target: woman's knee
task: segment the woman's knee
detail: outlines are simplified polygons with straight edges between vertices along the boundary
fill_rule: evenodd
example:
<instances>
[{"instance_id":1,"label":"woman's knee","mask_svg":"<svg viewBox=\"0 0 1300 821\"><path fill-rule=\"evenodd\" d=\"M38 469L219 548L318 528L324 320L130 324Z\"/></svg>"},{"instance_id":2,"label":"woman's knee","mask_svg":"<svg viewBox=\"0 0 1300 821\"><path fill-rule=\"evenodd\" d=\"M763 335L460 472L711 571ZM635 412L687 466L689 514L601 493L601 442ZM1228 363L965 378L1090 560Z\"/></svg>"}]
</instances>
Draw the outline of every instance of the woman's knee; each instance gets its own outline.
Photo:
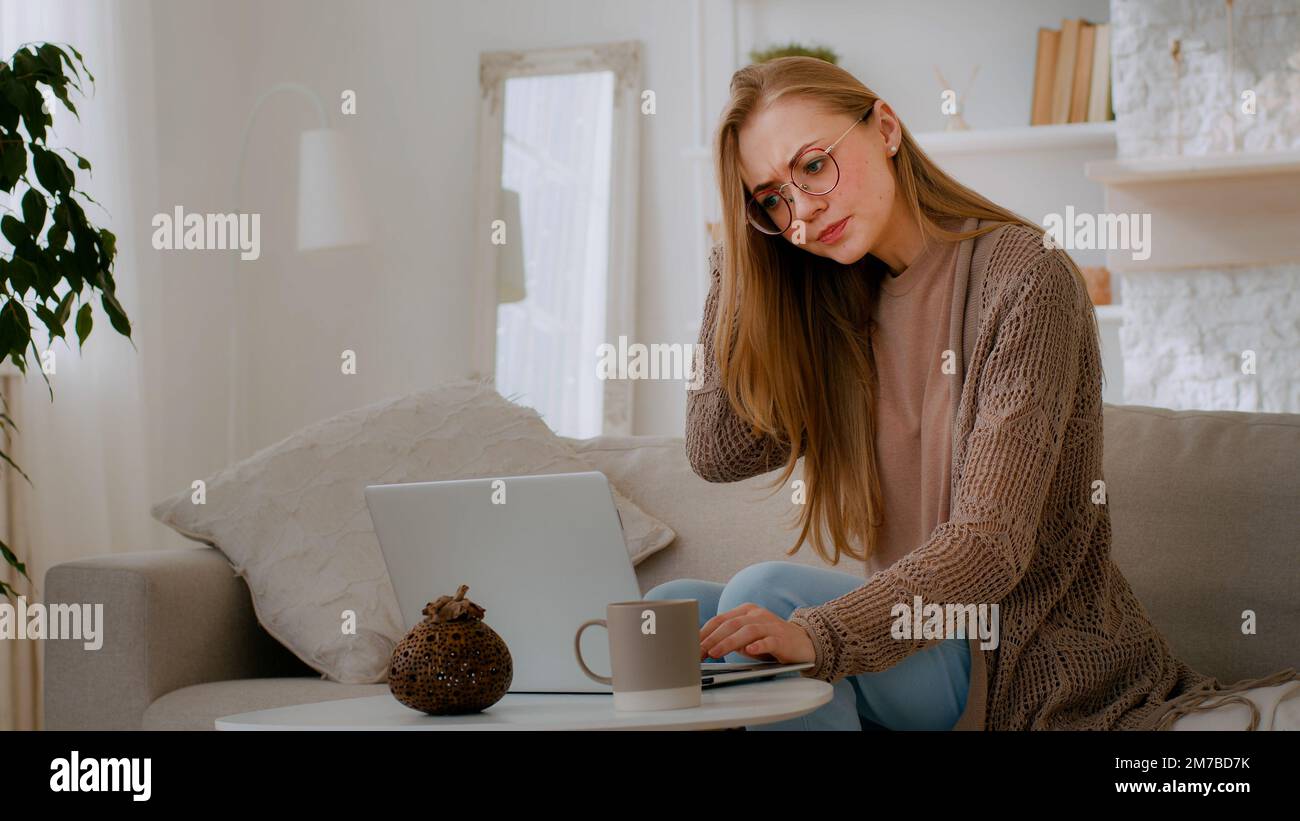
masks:
<instances>
[{"instance_id":1,"label":"woman's knee","mask_svg":"<svg viewBox=\"0 0 1300 821\"><path fill-rule=\"evenodd\" d=\"M668 580L652 588L643 595L645 600L660 600L684 598L698 598L701 592L712 594L722 586L718 583L688 578Z\"/></svg>"},{"instance_id":2,"label":"woman's knee","mask_svg":"<svg viewBox=\"0 0 1300 821\"><path fill-rule=\"evenodd\" d=\"M696 579L685 578L667 581L652 588L643 595L644 600L692 599L698 602L698 620L701 627L718 613L718 603L724 586L719 583Z\"/></svg>"},{"instance_id":3,"label":"woman's knee","mask_svg":"<svg viewBox=\"0 0 1300 821\"><path fill-rule=\"evenodd\" d=\"M793 599L794 590L791 584L792 572L799 567L790 562L774 561L764 561L746 567L737 572L725 585L719 603L719 611L723 612L746 603L754 603L785 618L788 614L780 612L787 609L792 610L797 606Z\"/></svg>"}]
</instances>

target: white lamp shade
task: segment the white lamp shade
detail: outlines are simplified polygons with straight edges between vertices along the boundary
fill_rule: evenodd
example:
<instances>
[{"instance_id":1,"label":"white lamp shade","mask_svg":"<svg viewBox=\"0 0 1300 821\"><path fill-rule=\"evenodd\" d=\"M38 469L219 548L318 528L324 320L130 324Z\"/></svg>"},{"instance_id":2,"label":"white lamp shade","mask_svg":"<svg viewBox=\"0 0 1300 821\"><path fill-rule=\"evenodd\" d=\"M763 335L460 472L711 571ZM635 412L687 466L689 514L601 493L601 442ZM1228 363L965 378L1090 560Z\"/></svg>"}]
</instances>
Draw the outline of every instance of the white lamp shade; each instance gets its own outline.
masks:
<instances>
[{"instance_id":1,"label":"white lamp shade","mask_svg":"<svg viewBox=\"0 0 1300 821\"><path fill-rule=\"evenodd\" d=\"M322 128L304 131L301 135L299 156L298 247L303 251L361 244L370 241L370 228L354 163L343 134L333 129Z\"/></svg>"},{"instance_id":2,"label":"white lamp shade","mask_svg":"<svg viewBox=\"0 0 1300 821\"><path fill-rule=\"evenodd\" d=\"M502 188L500 192L499 218L506 224L506 243L497 247L497 263L498 303L522 302L526 298L524 252L524 239L520 208L520 197L517 191Z\"/></svg>"}]
</instances>

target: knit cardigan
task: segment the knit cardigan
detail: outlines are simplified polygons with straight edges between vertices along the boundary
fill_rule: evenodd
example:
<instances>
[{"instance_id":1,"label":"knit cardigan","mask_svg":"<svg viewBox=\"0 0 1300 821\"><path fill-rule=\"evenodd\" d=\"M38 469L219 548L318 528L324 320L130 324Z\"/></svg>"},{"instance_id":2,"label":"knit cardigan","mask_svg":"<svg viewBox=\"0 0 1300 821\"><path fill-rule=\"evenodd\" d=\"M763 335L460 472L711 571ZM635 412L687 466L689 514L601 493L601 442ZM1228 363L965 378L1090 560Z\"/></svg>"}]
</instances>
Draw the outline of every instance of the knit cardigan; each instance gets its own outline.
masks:
<instances>
[{"instance_id":1,"label":"knit cardigan","mask_svg":"<svg viewBox=\"0 0 1300 821\"><path fill-rule=\"evenodd\" d=\"M999 604L999 646L985 650L977 637L967 637L973 659L966 708L954 729L1150 729L1202 708L1206 697L1296 678L1294 670L1226 688L1177 659L1112 560L1109 508L1094 499L1102 471L1101 359L1090 298L1060 249L1046 247L1041 232L1009 222L983 236L962 241L957 258L948 348L961 359L962 391L954 393L950 515L925 542L851 592L823 604L795 609L788 620L806 629L815 647L815 662L802 675L832 683L852 675L882 671L942 639L892 637L896 604ZM754 431L736 413L719 380L714 343L723 248L718 245L710 255L712 282L700 331L701 389L688 392L686 447L692 470L710 482L737 481L781 467L790 458L790 446Z\"/></svg>"}]
</instances>

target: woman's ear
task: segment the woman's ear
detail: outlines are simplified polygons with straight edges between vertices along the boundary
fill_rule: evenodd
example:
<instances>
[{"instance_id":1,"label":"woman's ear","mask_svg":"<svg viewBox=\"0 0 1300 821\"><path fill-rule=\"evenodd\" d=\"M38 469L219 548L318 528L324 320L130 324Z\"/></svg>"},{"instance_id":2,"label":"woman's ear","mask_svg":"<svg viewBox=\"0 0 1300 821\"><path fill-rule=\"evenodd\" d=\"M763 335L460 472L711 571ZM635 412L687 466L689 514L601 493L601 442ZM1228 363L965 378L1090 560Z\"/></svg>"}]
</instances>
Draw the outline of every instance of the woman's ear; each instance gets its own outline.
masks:
<instances>
[{"instance_id":1,"label":"woman's ear","mask_svg":"<svg viewBox=\"0 0 1300 821\"><path fill-rule=\"evenodd\" d=\"M891 107L882 99L878 99L873 107L873 113L877 116L878 132L883 141L884 149L888 156L896 156L899 141L901 141L901 131L898 127L898 121Z\"/></svg>"}]
</instances>

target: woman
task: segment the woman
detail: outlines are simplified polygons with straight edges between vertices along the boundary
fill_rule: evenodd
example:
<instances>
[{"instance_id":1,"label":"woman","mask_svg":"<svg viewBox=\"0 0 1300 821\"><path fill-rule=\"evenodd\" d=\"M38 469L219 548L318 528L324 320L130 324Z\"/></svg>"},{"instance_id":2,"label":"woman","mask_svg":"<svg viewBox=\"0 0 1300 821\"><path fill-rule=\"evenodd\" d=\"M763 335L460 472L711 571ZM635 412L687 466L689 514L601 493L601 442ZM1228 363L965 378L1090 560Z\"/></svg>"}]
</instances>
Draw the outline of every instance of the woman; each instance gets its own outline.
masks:
<instances>
[{"instance_id":1,"label":"woman","mask_svg":"<svg viewBox=\"0 0 1300 821\"><path fill-rule=\"evenodd\" d=\"M688 395L687 447L693 470L709 481L736 481L780 467L783 486L803 456L803 485L792 485L802 528L792 554L806 541L831 566L844 554L864 562L867 576L776 560L746 567L725 585L693 579L672 580L647 592L646 599L695 598L701 603L701 658L813 663L802 674L833 683L833 701L802 718L749 729L942 729L1137 728L1153 726L1218 685L1174 657L1110 558L1110 522L1097 482L1103 479L1101 369L1095 313L1073 260L1044 240L1044 230L954 181L924 155L889 105L844 70L820 60L792 56L737 71L714 146L726 234L712 255L713 281L700 334L703 385ZM996 646L965 633L912 633L898 605L972 605L994 615Z\"/></svg>"}]
</instances>

